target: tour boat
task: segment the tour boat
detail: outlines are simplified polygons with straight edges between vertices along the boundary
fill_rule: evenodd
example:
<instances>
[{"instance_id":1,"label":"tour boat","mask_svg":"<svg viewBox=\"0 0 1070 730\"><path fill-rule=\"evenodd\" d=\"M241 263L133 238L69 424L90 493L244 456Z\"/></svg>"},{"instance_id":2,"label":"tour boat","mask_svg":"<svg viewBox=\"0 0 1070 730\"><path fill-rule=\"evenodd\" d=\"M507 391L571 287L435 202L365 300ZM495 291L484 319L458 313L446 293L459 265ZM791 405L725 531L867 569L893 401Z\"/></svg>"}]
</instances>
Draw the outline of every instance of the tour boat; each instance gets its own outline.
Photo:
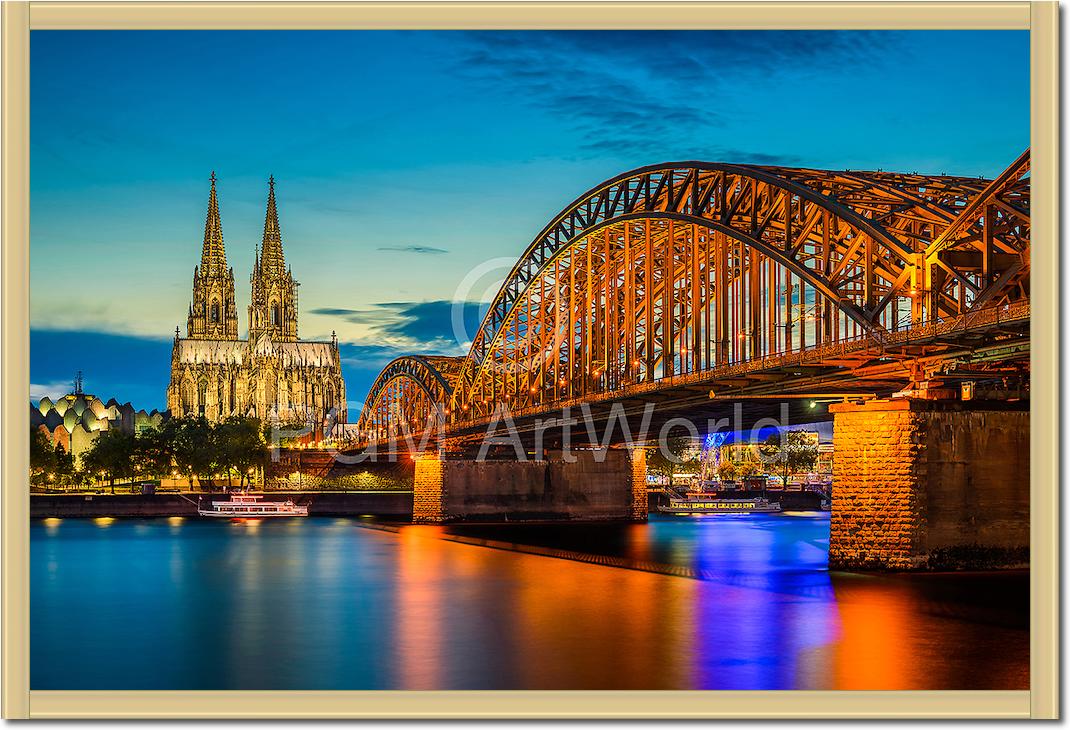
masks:
<instances>
[{"instance_id":1,"label":"tour boat","mask_svg":"<svg viewBox=\"0 0 1070 730\"><path fill-rule=\"evenodd\" d=\"M232 495L229 501L213 501L210 508L203 508L198 505L198 514L202 517L227 518L299 517L304 517L308 515L308 507L297 505L290 499L283 502L261 501L264 495L258 495L243 493Z\"/></svg>"},{"instance_id":2,"label":"tour boat","mask_svg":"<svg viewBox=\"0 0 1070 730\"><path fill-rule=\"evenodd\" d=\"M731 514L754 513L776 513L781 512L781 506L779 502L770 502L765 498L737 499L733 498L725 499L712 499L697 497L670 498L668 506L659 505L658 510L665 513L680 514Z\"/></svg>"}]
</instances>

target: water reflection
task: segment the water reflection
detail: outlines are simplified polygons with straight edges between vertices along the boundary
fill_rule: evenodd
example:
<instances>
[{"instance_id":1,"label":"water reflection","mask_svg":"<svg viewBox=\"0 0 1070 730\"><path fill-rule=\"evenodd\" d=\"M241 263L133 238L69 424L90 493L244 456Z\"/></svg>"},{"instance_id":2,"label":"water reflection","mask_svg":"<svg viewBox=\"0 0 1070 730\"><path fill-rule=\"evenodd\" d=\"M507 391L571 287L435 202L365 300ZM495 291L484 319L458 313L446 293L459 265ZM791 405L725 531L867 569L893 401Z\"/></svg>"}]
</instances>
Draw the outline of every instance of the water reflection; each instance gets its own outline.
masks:
<instances>
[{"instance_id":1,"label":"water reflection","mask_svg":"<svg viewBox=\"0 0 1070 730\"><path fill-rule=\"evenodd\" d=\"M443 687L440 669L444 666L441 612L447 608L440 581L444 579L443 552L436 549L435 528L403 530L398 537L399 558L396 579L398 629L396 646L399 688L425 690L438 689Z\"/></svg>"},{"instance_id":2,"label":"water reflection","mask_svg":"<svg viewBox=\"0 0 1070 730\"><path fill-rule=\"evenodd\" d=\"M364 520L346 519L222 522L187 520L88 520L34 521L31 531L31 683L34 689L782 689L1027 688L1028 678L1027 573L890 576L831 574L827 571L828 517L817 513L704 519L654 518L647 525L375 528Z\"/></svg>"}]
</instances>

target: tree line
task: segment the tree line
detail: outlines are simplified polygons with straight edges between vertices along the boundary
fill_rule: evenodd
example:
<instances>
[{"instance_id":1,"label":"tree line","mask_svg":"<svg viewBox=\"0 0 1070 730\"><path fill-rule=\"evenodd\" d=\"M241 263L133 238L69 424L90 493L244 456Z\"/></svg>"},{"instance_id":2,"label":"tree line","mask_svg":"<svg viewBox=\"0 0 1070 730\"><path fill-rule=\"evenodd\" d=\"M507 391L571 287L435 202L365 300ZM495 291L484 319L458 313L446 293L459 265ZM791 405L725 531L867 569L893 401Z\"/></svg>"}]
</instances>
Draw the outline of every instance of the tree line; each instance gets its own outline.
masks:
<instances>
[{"instance_id":1,"label":"tree line","mask_svg":"<svg viewBox=\"0 0 1070 730\"><path fill-rule=\"evenodd\" d=\"M136 434L116 429L101 431L88 449L80 455L78 469L69 454L59 446L52 448L46 435L35 429L31 432L31 482L37 484L50 483L82 484L105 479L114 487L115 482L138 479L155 479L180 475L191 481L195 476L204 484L217 477L226 478L238 477L243 486L267 456L267 445L260 421L254 418L232 417L214 424L201 416L168 419L160 428L148 429Z\"/></svg>"}]
</instances>

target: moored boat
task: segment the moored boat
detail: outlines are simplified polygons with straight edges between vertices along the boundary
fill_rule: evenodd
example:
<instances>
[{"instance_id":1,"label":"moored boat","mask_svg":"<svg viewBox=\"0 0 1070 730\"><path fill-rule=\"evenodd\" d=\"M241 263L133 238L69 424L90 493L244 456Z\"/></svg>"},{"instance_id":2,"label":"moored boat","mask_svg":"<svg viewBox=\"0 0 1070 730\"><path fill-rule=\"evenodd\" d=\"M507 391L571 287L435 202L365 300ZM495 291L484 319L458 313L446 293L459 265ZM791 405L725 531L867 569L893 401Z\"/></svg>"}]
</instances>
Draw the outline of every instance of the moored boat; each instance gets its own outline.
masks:
<instances>
[{"instance_id":1,"label":"moored boat","mask_svg":"<svg viewBox=\"0 0 1070 730\"><path fill-rule=\"evenodd\" d=\"M670 498L668 506L658 504L658 510L665 513L678 514L732 514L755 513L776 513L781 512L781 506L779 502L770 502L765 498L736 499L732 498L724 499L705 498L689 496L685 498Z\"/></svg>"},{"instance_id":2,"label":"moored boat","mask_svg":"<svg viewBox=\"0 0 1070 730\"><path fill-rule=\"evenodd\" d=\"M230 500L222 501L211 501L211 508L205 508L198 505L198 513L201 517L220 518L253 518L276 517L304 517L308 515L308 507L303 505L296 505L291 499L283 502L263 501L263 495L242 493L231 495Z\"/></svg>"}]
</instances>

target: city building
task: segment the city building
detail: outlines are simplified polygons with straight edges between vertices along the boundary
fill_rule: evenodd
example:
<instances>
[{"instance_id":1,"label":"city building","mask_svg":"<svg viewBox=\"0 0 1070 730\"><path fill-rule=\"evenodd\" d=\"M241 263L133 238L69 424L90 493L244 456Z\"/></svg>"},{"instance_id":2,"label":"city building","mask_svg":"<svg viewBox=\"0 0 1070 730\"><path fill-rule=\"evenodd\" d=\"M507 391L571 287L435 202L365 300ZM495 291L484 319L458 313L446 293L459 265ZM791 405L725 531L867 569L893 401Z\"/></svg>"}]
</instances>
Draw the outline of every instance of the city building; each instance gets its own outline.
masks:
<instances>
[{"instance_id":1,"label":"city building","mask_svg":"<svg viewBox=\"0 0 1070 730\"><path fill-rule=\"evenodd\" d=\"M803 481L827 481L831 479L833 464L833 451L831 423L813 424L808 429L791 429L800 437L803 442L816 448L816 460L812 469L807 472L794 475L795 479ZM706 470L713 478L718 464L728 462L737 466L752 465L756 474L764 474L767 470L760 451L761 441L735 441L717 446L715 451L710 452Z\"/></svg>"},{"instance_id":2,"label":"city building","mask_svg":"<svg viewBox=\"0 0 1070 730\"><path fill-rule=\"evenodd\" d=\"M53 446L58 446L72 455L77 461L103 431L119 429L128 433L139 433L150 428L160 428L167 415L154 409L150 412L135 409L129 402L120 404L114 397L104 402L94 395L83 392L81 372L74 381L74 388L72 392L54 401L46 396L36 404L30 402L30 426L43 432Z\"/></svg>"},{"instance_id":3,"label":"city building","mask_svg":"<svg viewBox=\"0 0 1070 730\"><path fill-rule=\"evenodd\" d=\"M215 177L213 172L200 265L194 269L192 300L188 313L186 337L180 337L176 327L172 356L171 378L167 393L168 407L173 417L200 415L217 422L231 416L249 416L272 422L312 426L318 434L346 420L345 391L336 336L329 341L305 341L298 339L298 283L285 263L276 203L274 177L270 179L264 230L252 270L248 338L239 340L233 269L227 263Z\"/></svg>"}]
</instances>

